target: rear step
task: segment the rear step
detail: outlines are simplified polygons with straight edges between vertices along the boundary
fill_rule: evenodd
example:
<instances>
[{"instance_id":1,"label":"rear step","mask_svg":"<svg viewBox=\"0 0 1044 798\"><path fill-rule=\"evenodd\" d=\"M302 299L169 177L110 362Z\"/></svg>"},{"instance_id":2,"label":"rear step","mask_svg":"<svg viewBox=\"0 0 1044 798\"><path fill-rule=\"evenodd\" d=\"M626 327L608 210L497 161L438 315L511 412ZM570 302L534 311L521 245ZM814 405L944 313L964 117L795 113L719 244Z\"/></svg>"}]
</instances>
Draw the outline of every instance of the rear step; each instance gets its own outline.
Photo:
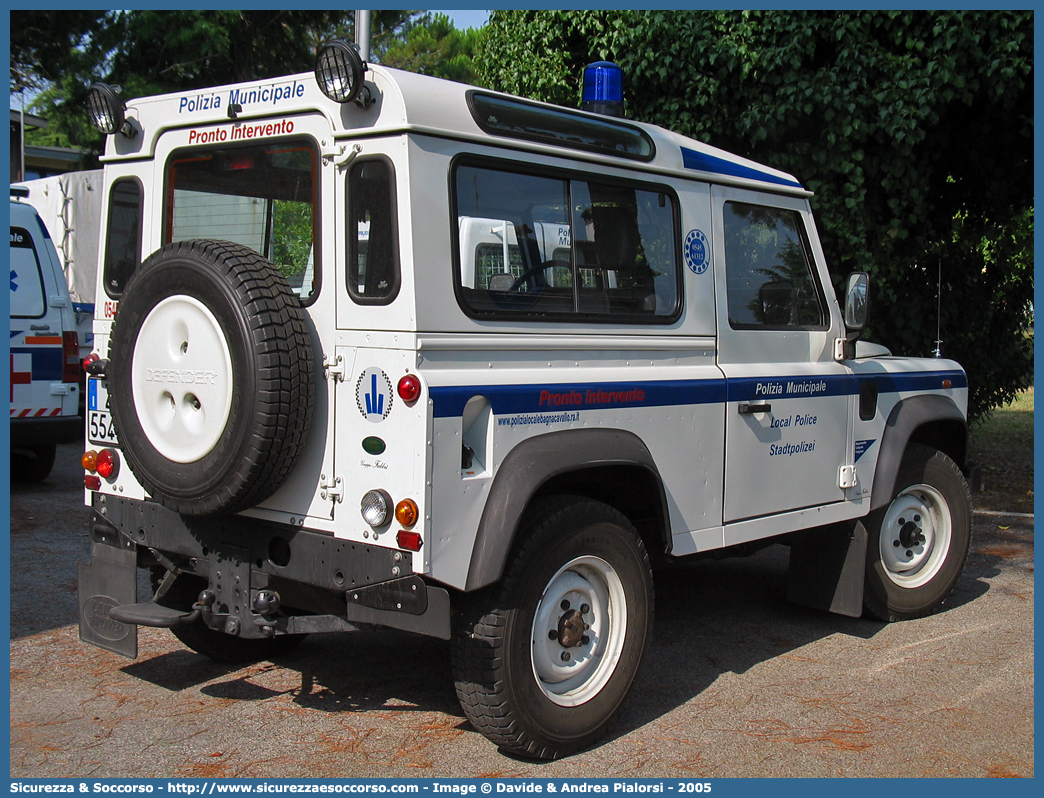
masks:
<instances>
[{"instance_id":1,"label":"rear step","mask_svg":"<svg viewBox=\"0 0 1044 798\"><path fill-rule=\"evenodd\" d=\"M149 627L170 628L180 625L194 623L200 616L200 609L184 611L162 606L153 602L116 606L109 609L109 618L123 623Z\"/></svg>"}]
</instances>

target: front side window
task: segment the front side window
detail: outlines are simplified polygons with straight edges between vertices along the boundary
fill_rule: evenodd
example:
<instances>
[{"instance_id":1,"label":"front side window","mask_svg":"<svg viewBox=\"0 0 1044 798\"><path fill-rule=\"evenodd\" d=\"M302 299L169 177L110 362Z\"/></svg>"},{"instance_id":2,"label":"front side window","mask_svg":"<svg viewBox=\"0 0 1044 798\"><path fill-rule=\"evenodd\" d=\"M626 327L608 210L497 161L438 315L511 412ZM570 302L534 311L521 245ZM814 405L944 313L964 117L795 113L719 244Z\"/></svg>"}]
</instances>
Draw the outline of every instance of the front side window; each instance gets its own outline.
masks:
<instances>
[{"instance_id":1,"label":"front side window","mask_svg":"<svg viewBox=\"0 0 1044 798\"><path fill-rule=\"evenodd\" d=\"M454 182L458 244L457 275L459 296L464 309L475 317L557 318L561 320L619 322L666 322L675 318L680 307L676 247L675 196L665 189L466 164L455 169Z\"/></svg>"},{"instance_id":2,"label":"front side window","mask_svg":"<svg viewBox=\"0 0 1044 798\"><path fill-rule=\"evenodd\" d=\"M120 296L127 281L140 262L143 197L141 184L134 178L124 178L114 182L109 197L108 220L105 248L104 273L104 287L109 296L116 298Z\"/></svg>"},{"instance_id":3,"label":"front side window","mask_svg":"<svg viewBox=\"0 0 1044 798\"><path fill-rule=\"evenodd\" d=\"M30 234L25 228L11 226L10 267L10 317L31 318L40 318L46 313L46 300L43 279L41 273L39 259Z\"/></svg>"},{"instance_id":4,"label":"front side window","mask_svg":"<svg viewBox=\"0 0 1044 798\"><path fill-rule=\"evenodd\" d=\"M226 240L249 247L270 260L288 280L303 302L311 299L319 288L318 237L318 182L315 149L304 141L281 141L267 144L176 153L169 163L167 173L166 242L200 239Z\"/></svg>"},{"instance_id":5,"label":"front side window","mask_svg":"<svg viewBox=\"0 0 1044 798\"><path fill-rule=\"evenodd\" d=\"M724 208L726 277L729 323L735 329L822 329L826 327L825 305L814 274L808 241L799 215L796 211L729 201Z\"/></svg>"}]
</instances>

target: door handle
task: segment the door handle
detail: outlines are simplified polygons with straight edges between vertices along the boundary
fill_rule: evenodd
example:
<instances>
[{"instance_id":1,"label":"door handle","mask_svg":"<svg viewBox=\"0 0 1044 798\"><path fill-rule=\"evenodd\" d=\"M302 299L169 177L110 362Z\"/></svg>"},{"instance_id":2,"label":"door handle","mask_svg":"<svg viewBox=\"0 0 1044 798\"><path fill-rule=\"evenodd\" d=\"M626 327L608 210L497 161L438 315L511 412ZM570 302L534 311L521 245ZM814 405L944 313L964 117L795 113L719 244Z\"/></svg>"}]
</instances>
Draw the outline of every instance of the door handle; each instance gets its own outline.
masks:
<instances>
[{"instance_id":1,"label":"door handle","mask_svg":"<svg viewBox=\"0 0 1044 798\"><path fill-rule=\"evenodd\" d=\"M741 402L738 406L738 413L743 414L770 413L771 411L771 403L753 403Z\"/></svg>"}]
</instances>

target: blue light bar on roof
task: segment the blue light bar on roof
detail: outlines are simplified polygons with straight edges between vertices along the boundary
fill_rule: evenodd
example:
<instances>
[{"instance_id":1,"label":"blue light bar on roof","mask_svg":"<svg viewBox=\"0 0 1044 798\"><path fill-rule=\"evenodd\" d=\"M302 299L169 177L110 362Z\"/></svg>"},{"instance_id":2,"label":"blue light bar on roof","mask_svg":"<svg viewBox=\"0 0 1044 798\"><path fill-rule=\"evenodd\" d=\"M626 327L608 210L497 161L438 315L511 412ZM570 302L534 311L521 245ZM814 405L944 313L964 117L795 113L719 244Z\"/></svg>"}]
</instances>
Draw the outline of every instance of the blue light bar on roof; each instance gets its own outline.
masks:
<instances>
[{"instance_id":1,"label":"blue light bar on roof","mask_svg":"<svg viewBox=\"0 0 1044 798\"><path fill-rule=\"evenodd\" d=\"M623 117L623 104L622 69L613 62L601 61L587 65L584 70L581 108L585 111L619 117Z\"/></svg>"}]
</instances>

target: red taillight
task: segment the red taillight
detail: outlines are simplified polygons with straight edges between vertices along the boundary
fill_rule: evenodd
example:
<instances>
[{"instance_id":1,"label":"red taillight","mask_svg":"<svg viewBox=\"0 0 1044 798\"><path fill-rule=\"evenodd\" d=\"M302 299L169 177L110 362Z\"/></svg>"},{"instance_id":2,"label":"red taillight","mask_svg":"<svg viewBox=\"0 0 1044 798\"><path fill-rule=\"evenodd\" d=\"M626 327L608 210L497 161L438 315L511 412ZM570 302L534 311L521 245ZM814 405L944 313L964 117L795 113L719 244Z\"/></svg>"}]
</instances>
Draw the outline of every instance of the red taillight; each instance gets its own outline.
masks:
<instances>
[{"instance_id":1,"label":"red taillight","mask_svg":"<svg viewBox=\"0 0 1044 798\"><path fill-rule=\"evenodd\" d=\"M400 548L411 551L416 552L420 550L422 543L422 539L420 533L412 531L403 530L399 530L396 537L397 544Z\"/></svg>"},{"instance_id":2,"label":"red taillight","mask_svg":"<svg viewBox=\"0 0 1044 798\"><path fill-rule=\"evenodd\" d=\"M97 491L101 489L101 478L95 475L86 475L84 483L87 490Z\"/></svg>"},{"instance_id":3,"label":"red taillight","mask_svg":"<svg viewBox=\"0 0 1044 798\"><path fill-rule=\"evenodd\" d=\"M397 390L398 394L403 401L408 404L416 401L420 394L421 390L421 383L418 377L413 374L407 374L400 379L397 386Z\"/></svg>"},{"instance_id":4,"label":"red taillight","mask_svg":"<svg viewBox=\"0 0 1044 798\"><path fill-rule=\"evenodd\" d=\"M97 353L91 352L83 361L83 368L85 372L93 376L105 378L108 364L108 360L102 359Z\"/></svg>"},{"instance_id":5,"label":"red taillight","mask_svg":"<svg viewBox=\"0 0 1044 798\"><path fill-rule=\"evenodd\" d=\"M81 362L79 358L79 346L78 335L76 331L65 331L62 336L63 348L63 383L78 383L81 375Z\"/></svg>"},{"instance_id":6,"label":"red taillight","mask_svg":"<svg viewBox=\"0 0 1044 798\"><path fill-rule=\"evenodd\" d=\"M96 461L96 469L98 474L102 477L108 479L115 477L119 469L119 459L117 453L112 449L103 449L98 453Z\"/></svg>"}]
</instances>

